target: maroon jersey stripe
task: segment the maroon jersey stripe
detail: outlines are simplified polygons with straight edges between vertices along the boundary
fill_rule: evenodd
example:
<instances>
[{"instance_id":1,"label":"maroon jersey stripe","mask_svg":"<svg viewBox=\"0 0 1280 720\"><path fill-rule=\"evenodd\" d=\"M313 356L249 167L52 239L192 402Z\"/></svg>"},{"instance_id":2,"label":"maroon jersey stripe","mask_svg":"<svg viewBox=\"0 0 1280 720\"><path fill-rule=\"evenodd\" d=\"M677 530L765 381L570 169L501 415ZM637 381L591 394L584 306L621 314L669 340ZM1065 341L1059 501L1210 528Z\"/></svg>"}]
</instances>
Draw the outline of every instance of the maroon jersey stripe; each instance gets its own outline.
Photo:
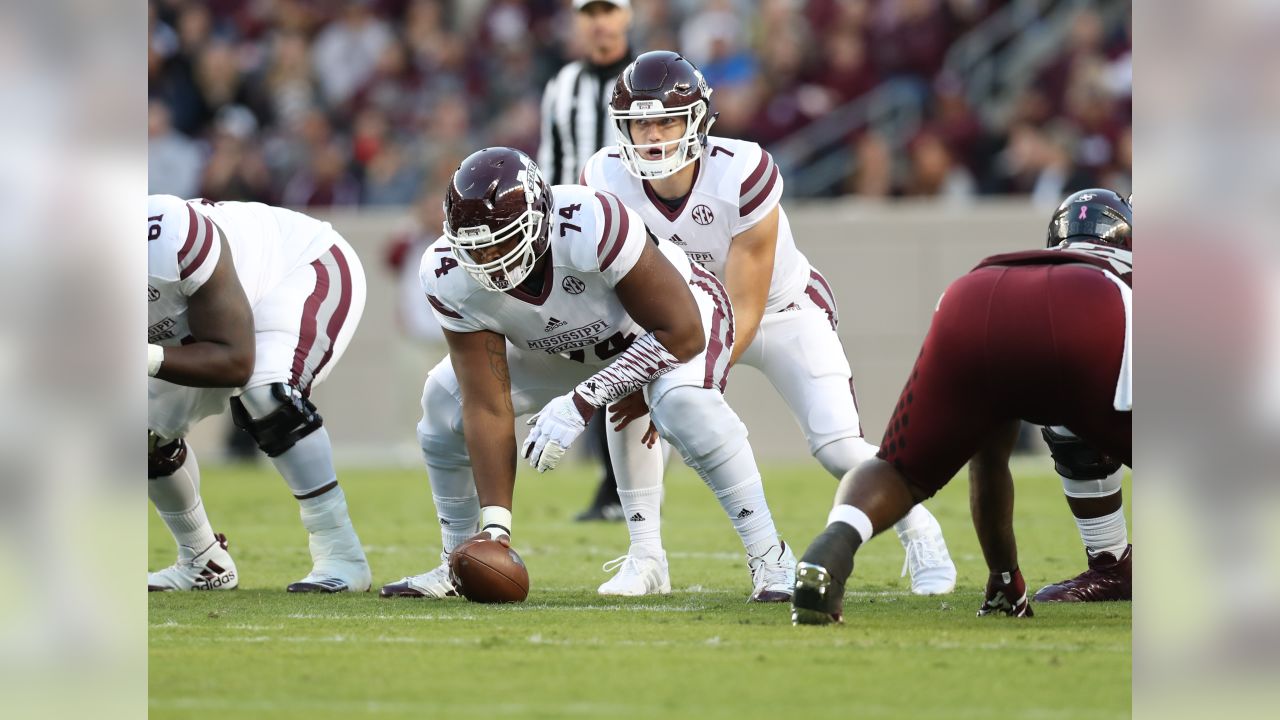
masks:
<instances>
[{"instance_id":1,"label":"maroon jersey stripe","mask_svg":"<svg viewBox=\"0 0 1280 720\"><path fill-rule=\"evenodd\" d=\"M834 295L829 285L823 276L815 270L811 270L810 281L806 288L806 295L826 313L833 330L838 327L838 313L836 309Z\"/></svg>"},{"instance_id":2,"label":"maroon jersey stripe","mask_svg":"<svg viewBox=\"0 0 1280 720\"><path fill-rule=\"evenodd\" d=\"M426 297L429 302L436 311L443 315L456 319L462 319L462 316L456 312L450 309L442 303L433 295L427 294Z\"/></svg>"},{"instance_id":3,"label":"maroon jersey stripe","mask_svg":"<svg viewBox=\"0 0 1280 720\"><path fill-rule=\"evenodd\" d=\"M769 163L772 165L772 171L763 188L750 200L740 207L740 217L744 217L748 215L760 206L770 196L774 186L779 178L779 170L776 164Z\"/></svg>"},{"instance_id":4,"label":"maroon jersey stripe","mask_svg":"<svg viewBox=\"0 0 1280 720\"><path fill-rule=\"evenodd\" d=\"M768 167L772 162L771 156L767 152L762 150L761 158L757 166L748 177L741 185L740 190L740 198L746 200L747 195L765 173Z\"/></svg>"},{"instance_id":5,"label":"maroon jersey stripe","mask_svg":"<svg viewBox=\"0 0 1280 720\"><path fill-rule=\"evenodd\" d=\"M319 258L310 263L317 276L315 288L305 301L300 325L299 342L295 349L291 372L291 384L295 387L299 387L304 368L305 360L310 353L316 339L319 313L322 304L328 293L330 284L328 270Z\"/></svg>"},{"instance_id":6,"label":"maroon jersey stripe","mask_svg":"<svg viewBox=\"0 0 1280 720\"><path fill-rule=\"evenodd\" d=\"M184 244L178 252L178 258L180 264L194 245L199 229L198 216L191 205L188 202L187 207L189 215L189 228L187 237Z\"/></svg>"},{"instance_id":7,"label":"maroon jersey stripe","mask_svg":"<svg viewBox=\"0 0 1280 720\"><path fill-rule=\"evenodd\" d=\"M601 271L608 269L614 261L627 241L629 230L629 221L627 209L616 197L611 196L617 204L619 213L619 218L617 234L617 240L609 251L607 256L601 261Z\"/></svg>"},{"instance_id":8,"label":"maroon jersey stripe","mask_svg":"<svg viewBox=\"0 0 1280 720\"><path fill-rule=\"evenodd\" d=\"M352 296L352 278L349 264L345 256L337 246L332 246L329 252L335 261L339 278L339 293L338 304L330 318L326 328L326 334L329 340L327 349L307 380L307 386L300 389L306 397L309 393L312 382L331 359L341 329L349 313Z\"/></svg>"},{"instance_id":9,"label":"maroon jersey stripe","mask_svg":"<svg viewBox=\"0 0 1280 720\"><path fill-rule=\"evenodd\" d=\"M603 213L604 220L603 229L597 249L597 257L603 259L612 237L611 233L614 229L613 217L614 211L613 206L610 200L613 196L610 194L599 192L594 193L600 203Z\"/></svg>"},{"instance_id":10,"label":"maroon jersey stripe","mask_svg":"<svg viewBox=\"0 0 1280 720\"><path fill-rule=\"evenodd\" d=\"M199 249L195 258L180 271L180 279L185 279L199 269L209 254L216 239L212 221L203 216L200 222L203 238L199 245Z\"/></svg>"}]
</instances>

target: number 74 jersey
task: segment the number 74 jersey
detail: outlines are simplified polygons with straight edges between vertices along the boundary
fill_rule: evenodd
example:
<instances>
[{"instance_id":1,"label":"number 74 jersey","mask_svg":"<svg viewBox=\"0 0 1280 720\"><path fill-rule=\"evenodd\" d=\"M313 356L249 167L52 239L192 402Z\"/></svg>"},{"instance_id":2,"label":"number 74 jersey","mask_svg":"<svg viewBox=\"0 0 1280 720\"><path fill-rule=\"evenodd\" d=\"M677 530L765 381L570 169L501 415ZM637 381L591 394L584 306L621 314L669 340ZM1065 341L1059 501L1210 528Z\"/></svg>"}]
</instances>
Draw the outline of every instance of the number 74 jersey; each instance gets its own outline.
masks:
<instances>
[{"instance_id":1,"label":"number 74 jersey","mask_svg":"<svg viewBox=\"0 0 1280 720\"><path fill-rule=\"evenodd\" d=\"M614 288L636 264L650 235L640 217L612 194L577 185L558 185L551 188L553 198L550 237L540 292L536 295L519 288L503 292L489 291L479 285L459 266L446 239L441 237L424 252L420 267L420 279L425 295L442 327L455 332L491 331L503 335L518 351L561 355L588 365L603 366L646 331L629 316L619 300ZM658 247L688 282L693 273L681 249L665 241L658 241Z\"/></svg>"}]
</instances>

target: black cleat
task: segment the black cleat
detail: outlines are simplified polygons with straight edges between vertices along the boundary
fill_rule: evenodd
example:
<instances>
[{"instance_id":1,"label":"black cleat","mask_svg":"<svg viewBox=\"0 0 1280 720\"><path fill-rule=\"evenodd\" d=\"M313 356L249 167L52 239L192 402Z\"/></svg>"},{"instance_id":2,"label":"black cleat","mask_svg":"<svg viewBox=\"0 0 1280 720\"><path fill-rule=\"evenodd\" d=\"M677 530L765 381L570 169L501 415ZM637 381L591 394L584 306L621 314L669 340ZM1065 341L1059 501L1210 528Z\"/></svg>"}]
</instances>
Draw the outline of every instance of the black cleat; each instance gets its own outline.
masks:
<instances>
[{"instance_id":1,"label":"black cleat","mask_svg":"<svg viewBox=\"0 0 1280 720\"><path fill-rule=\"evenodd\" d=\"M346 581L335 578L319 578L312 580L307 579L289 584L286 589L288 593L336 593L348 591L349 587Z\"/></svg>"},{"instance_id":2,"label":"black cleat","mask_svg":"<svg viewBox=\"0 0 1280 720\"><path fill-rule=\"evenodd\" d=\"M861 541L856 531L848 524L836 522L829 525L811 544L796 567L796 580L792 603L792 624L822 625L843 622L843 599L845 584L853 569L853 556Z\"/></svg>"},{"instance_id":3,"label":"black cleat","mask_svg":"<svg viewBox=\"0 0 1280 720\"><path fill-rule=\"evenodd\" d=\"M593 505L580 513L574 518L574 522L589 522L596 521L615 522L622 521L625 517L621 505L616 503L601 505Z\"/></svg>"}]
</instances>

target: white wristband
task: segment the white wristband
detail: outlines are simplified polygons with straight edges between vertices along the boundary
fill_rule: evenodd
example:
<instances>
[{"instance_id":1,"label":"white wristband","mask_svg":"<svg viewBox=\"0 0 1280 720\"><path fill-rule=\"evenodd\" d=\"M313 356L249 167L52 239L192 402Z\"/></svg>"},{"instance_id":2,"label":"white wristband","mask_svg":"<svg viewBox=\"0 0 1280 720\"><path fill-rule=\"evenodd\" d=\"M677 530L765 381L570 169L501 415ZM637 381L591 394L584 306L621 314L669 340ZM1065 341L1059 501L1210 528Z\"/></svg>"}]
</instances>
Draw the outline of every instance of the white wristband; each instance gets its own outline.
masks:
<instances>
[{"instance_id":1,"label":"white wristband","mask_svg":"<svg viewBox=\"0 0 1280 720\"><path fill-rule=\"evenodd\" d=\"M502 528L509 535L512 529L512 510L499 506L484 506L481 511L481 530L484 531L492 526L496 526Z\"/></svg>"},{"instance_id":2,"label":"white wristband","mask_svg":"<svg viewBox=\"0 0 1280 720\"><path fill-rule=\"evenodd\" d=\"M161 367L164 357L164 347L154 344L148 344L148 377L155 377Z\"/></svg>"}]
</instances>

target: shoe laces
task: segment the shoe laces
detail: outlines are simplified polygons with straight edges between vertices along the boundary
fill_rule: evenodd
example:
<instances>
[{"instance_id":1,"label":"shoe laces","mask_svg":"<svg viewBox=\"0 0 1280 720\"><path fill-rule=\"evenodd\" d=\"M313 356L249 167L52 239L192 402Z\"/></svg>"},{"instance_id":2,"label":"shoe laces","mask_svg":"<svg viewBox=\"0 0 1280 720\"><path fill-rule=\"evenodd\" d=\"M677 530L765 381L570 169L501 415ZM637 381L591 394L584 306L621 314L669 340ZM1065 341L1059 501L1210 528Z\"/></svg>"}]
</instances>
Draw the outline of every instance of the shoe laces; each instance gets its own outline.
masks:
<instances>
[{"instance_id":1,"label":"shoe laces","mask_svg":"<svg viewBox=\"0 0 1280 720\"><path fill-rule=\"evenodd\" d=\"M639 564L632 555L628 554L606 562L602 566L602 570L607 573L610 573L620 569L618 576L633 575L637 575L641 574Z\"/></svg>"},{"instance_id":2,"label":"shoe laces","mask_svg":"<svg viewBox=\"0 0 1280 720\"><path fill-rule=\"evenodd\" d=\"M785 553L780 546L773 546L761 556L749 557L748 564L752 574L753 582L756 588L778 585L789 585L788 569L781 563ZM778 556L776 560L772 560L768 557L776 552Z\"/></svg>"},{"instance_id":3,"label":"shoe laces","mask_svg":"<svg viewBox=\"0 0 1280 720\"><path fill-rule=\"evenodd\" d=\"M900 577L906 577L909 570L922 569L936 567L944 564L943 559L943 547L930 536L926 535L910 538L905 549L906 553Z\"/></svg>"}]
</instances>

